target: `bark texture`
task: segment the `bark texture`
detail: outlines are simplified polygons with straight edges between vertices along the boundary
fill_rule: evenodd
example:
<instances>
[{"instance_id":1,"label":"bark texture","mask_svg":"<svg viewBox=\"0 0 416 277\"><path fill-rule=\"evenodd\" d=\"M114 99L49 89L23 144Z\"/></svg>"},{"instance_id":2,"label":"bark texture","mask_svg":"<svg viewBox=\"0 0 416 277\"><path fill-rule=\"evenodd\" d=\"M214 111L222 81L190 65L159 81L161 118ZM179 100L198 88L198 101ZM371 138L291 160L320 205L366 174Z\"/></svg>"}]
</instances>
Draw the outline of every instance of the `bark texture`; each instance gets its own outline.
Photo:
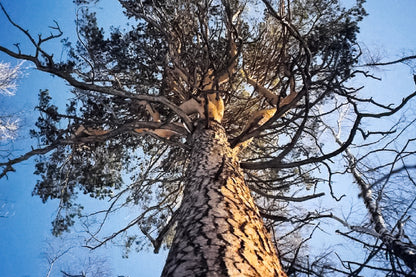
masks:
<instances>
[{"instance_id":1,"label":"bark texture","mask_svg":"<svg viewBox=\"0 0 416 277\"><path fill-rule=\"evenodd\" d=\"M203 124L199 124L193 136L192 160L189 169L182 202L179 213L176 232L163 272L162 276L243 276L286 276L282 269L279 259L248 188L245 183L237 159L229 145L225 132L220 124L213 122L208 129Z\"/></svg>"}]
</instances>

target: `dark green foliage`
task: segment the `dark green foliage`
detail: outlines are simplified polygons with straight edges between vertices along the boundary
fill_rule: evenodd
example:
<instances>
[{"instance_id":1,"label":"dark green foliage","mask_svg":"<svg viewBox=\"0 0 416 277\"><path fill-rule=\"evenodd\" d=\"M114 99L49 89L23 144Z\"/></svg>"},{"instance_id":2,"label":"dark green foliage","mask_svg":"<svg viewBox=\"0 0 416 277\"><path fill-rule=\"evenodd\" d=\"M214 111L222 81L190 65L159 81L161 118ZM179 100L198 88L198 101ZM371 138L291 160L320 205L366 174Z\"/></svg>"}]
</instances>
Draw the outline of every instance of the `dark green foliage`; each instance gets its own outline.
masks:
<instances>
[{"instance_id":1,"label":"dark green foliage","mask_svg":"<svg viewBox=\"0 0 416 277\"><path fill-rule=\"evenodd\" d=\"M101 82L105 81L117 87L121 85L125 86L139 93L150 88L154 87L159 74L161 74L161 69L166 51L166 45L160 39L160 34L146 24L140 23L130 30L126 30L122 31L117 28L113 28L107 38L103 29L98 27L95 12L90 13L88 8L82 8L79 16L80 18L78 22L80 39L77 44L76 49L70 49L71 63L76 63L78 69L82 72L89 72L84 78L89 81L96 82ZM156 85L156 90L160 87Z\"/></svg>"},{"instance_id":2,"label":"dark green foliage","mask_svg":"<svg viewBox=\"0 0 416 277\"><path fill-rule=\"evenodd\" d=\"M309 48L313 55L320 58L322 62L319 70L322 70L322 66L326 66L330 63L334 64L326 70L336 70L336 75L340 74L340 78L349 78L351 67L357 62L358 54L356 50L357 40L357 35L359 31L358 24L366 13L362 5L364 1L359 1L356 6L348 10L340 7L338 1L327 0L329 1L319 1L319 3L308 3L310 1L305 1L306 3L302 3L302 7L306 7L311 6L316 8L309 10L307 16L310 18L319 18L318 22L314 22L314 26L306 36ZM300 6L295 12L303 10ZM311 24L305 22L305 27ZM321 14L322 10L326 11Z\"/></svg>"},{"instance_id":3,"label":"dark green foliage","mask_svg":"<svg viewBox=\"0 0 416 277\"><path fill-rule=\"evenodd\" d=\"M73 124L79 124L80 120L76 115L76 101L70 101L67 107L67 114L60 114L57 107L52 104L48 91L41 91L39 95L39 104L38 109L41 113L37 123L38 130L31 130L32 137L36 137L41 145L56 145L55 150L47 156L42 156L37 159L35 174L41 177L34 189L33 194L40 196L44 203L49 199L60 199L60 210L65 210L68 214L64 216L58 214L58 218L54 221L54 234L59 234L74 223L74 217L79 214L78 209L73 210L78 193L88 194L90 197L102 199L112 195L114 191L120 188L122 182L121 175L121 164L126 162L123 154L125 150L122 144L117 143L116 141L102 145L95 144L65 145L64 141L69 139L75 127ZM100 106L91 105L92 109L88 111L92 118L102 117ZM61 125L73 126L67 129L60 129Z\"/></svg>"},{"instance_id":4,"label":"dark green foliage","mask_svg":"<svg viewBox=\"0 0 416 277\"><path fill-rule=\"evenodd\" d=\"M31 130L30 133L32 137L38 137L39 141L42 145L47 145L52 143L62 138L62 133L57 126L61 118L58 113L58 108L54 105L50 104L51 98L48 90L41 90L39 93L39 106L36 108L41 112L41 116L38 119L36 126L39 130Z\"/></svg>"}]
</instances>

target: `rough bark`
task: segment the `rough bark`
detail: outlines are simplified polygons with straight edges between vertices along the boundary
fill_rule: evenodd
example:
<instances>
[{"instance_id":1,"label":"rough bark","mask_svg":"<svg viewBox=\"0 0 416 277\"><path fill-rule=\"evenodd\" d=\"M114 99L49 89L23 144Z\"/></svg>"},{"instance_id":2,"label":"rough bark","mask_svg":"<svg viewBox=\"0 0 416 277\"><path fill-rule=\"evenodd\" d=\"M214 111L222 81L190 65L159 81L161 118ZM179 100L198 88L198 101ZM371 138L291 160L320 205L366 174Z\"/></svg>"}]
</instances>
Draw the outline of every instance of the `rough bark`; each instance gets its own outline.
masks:
<instances>
[{"instance_id":1,"label":"rough bark","mask_svg":"<svg viewBox=\"0 0 416 277\"><path fill-rule=\"evenodd\" d=\"M168 276L286 276L282 269L279 259L248 188L245 183L237 159L229 145L225 132L221 125L212 121L208 130L205 124L200 123L194 132L191 158L183 198L178 217L176 232L162 275Z\"/></svg>"}]
</instances>

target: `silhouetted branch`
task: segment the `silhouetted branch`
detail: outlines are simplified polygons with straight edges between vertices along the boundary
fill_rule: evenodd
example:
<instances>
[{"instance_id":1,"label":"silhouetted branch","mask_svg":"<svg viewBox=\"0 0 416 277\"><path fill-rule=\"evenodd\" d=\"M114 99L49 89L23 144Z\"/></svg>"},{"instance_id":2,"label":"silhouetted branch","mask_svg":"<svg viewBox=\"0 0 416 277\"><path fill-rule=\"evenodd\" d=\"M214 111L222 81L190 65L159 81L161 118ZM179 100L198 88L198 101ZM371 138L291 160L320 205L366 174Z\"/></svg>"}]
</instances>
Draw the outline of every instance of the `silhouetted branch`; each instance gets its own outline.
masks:
<instances>
[{"instance_id":1,"label":"silhouetted branch","mask_svg":"<svg viewBox=\"0 0 416 277\"><path fill-rule=\"evenodd\" d=\"M411 55L413 56L409 56L405 57L395 60L387 62L380 62L368 63L361 66L382 66L395 64L404 62L405 61L412 60L416 59L416 55Z\"/></svg>"}]
</instances>

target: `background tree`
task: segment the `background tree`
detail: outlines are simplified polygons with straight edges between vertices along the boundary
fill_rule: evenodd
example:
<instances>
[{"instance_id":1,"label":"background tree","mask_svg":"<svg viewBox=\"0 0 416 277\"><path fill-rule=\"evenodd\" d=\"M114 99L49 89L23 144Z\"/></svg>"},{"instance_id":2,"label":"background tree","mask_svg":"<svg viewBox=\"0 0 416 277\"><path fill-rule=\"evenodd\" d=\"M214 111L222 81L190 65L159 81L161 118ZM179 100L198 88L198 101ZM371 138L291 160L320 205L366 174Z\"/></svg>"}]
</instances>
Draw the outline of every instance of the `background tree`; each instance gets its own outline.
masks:
<instances>
[{"instance_id":1,"label":"background tree","mask_svg":"<svg viewBox=\"0 0 416 277\"><path fill-rule=\"evenodd\" d=\"M10 154L10 152L7 146L10 141L16 137L18 127L19 119L17 119L15 115L9 114L5 114L3 109L0 113L0 157L5 158ZM0 62L0 95L5 96L12 96L15 94L17 87L17 81L22 73L21 67L22 63L12 66L10 63ZM13 204L10 204L7 199L0 199L0 218L6 218L12 214Z\"/></svg>"},{"instance_id":2,"label":"background tree","mask_svg":"<svg viewBox=\"0 0 416 277\"><path fill-rule=\"evenodd\" d=\"M10 96L14 95L17 88L17 81L21 74L22 74L21 69L22 63L13 66L9 63L0 62L0 95ZM15 137L18 126L18 120L11 115L3 114L3 111L0 115L0 141L11 139Z\"/></svg>"},{"instance_id":3,"label":"background tree","mask_svg":"<svg viewBox=\"0 0 416 277\"><path fill-rule=\"evenodd\" d=\"M363 199L371 215L367 230L357 228L328 209L314 210L305 207L304 201L323 196L321 184L327 184L334 199L340 200L332 191L332 178L350 172L359 184L363 175L357 175L357 158L346 149L357 144L369 154L379 152L368 148L379 142L378 136L389 137L393 132L366 130L364 122L395 115L412 99L412 94L394 107L359 97L359 89L350 87L347 82L357 75L367 76L368 72L357 66L361 52L356 42L357 24L365 14L360 0L352 9L341 9L336 1L284 1L260 4L229 1L176 1L152 2L120 1L134 24L126 29L113 29L108 36L98 27L95 15L84 8L80 10L78 24L80 39L75 47L68 43L70 59L64 63L58 63L42 47L45 42L61 35L58 24L50 36L36 40L26 31L10 20L26 34L35 47L35 54L31 55L1 47L2 51L14 57L34 62L39 70L52 73L68 81L74 88L74 98L68 103L66 112L61 112L53 104L47 91L41 92L39 106L41 116L32 135L39 139L40 146L23 156L2 163L4 176L17 163L40 153L35 172L41 176L33 192L44 200L60 198L60 211L54 223L54 234L60 234L71 226L78 215L83 220L82 207L76 200L79 191L98 199L111 199L111 206L102 215L103 224L113 211L129 204L138 204L143 211L128 226L101 240L97 240L96 230L91 230L90 248L97 247L138 225L157 251L163 242L169 244L179 216L177 212L187 177L184 173L190 162L189 152L193 145L193 135L203 121L211 128L212 105L218 111L220 99L224 101L225 113L214 121L222 121L228 140L241 161L245 179L253 194L267 228L272 232L287 273L294 275L305 273L320 276L333 273L357 274L365 267L404 274L414 270L411 261L394 251L382 238L386 228L382 230L375 217L382 207L372 208L367 185L361 187ZM321 221L336 220L355 233L345 235L363 242L371 251L365 260L344 261L340 264L326 259L327 255L312 257L306 246ZM399 160L408 165L406 158L415 155L406 146L389 166ZM412 212L414 202L405 200L406 212L396 212L393 222ZM352 109L345 125L339 126L337 120L348 104ZM412 249L411 236L398 236L393 239ZM390 265L375 258L380 252L393 254ZM355 235L363 232L382 242L369 243L368 239L359 239ZM335 163L345 152L346 168ZM402 233L412 229L411 220L401 227ZM412 181L411 166L406 166L406 180ZM379 109L379 112L363 112L364 105ZM377 203L382 203L384 188L380 188ZM130 247L137 237L131 236L125 242ZM331 142L330 138L342 130L342 136ZM374 165L368 171L387 168ZM393 168L384 176L393 176L396 172ZM374 138L375 142L364 142L357 134L368 140ZM396 228L387 228L391 238ZM261 15L248 12L257 9ZM224 166L220 160L218 170Z\"/></svg>"},{"instance_id":4,"label":"background tree","mask_svg":"<svg viewBox=\"0 0 416 277\"><path fill-rule=\"evenodd\" d=\"M42 254L44 260L46 264L45 277L56 276L71 276L94 277L105 277L114 276L110 267L109 264L108 258L104 256L99 256L94 253L92 253L80 245L80 239L75 237L65 236L65 235L59 238L54 238L45 242L45 248Z\"/></svg>"}]
</instances>

